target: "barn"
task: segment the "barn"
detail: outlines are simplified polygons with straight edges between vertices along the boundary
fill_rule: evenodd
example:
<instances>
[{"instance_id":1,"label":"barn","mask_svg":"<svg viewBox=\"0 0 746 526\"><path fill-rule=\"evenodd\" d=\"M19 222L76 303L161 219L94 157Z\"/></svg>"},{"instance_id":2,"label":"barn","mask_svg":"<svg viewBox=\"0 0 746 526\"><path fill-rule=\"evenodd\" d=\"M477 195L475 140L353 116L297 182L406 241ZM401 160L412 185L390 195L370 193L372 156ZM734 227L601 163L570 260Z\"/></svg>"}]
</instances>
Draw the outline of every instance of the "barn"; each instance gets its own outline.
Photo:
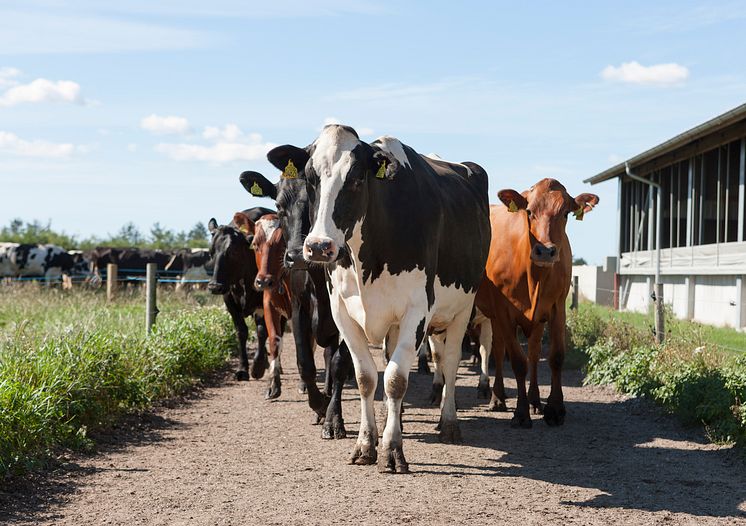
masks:
<instances>
[{"instance_id":1,"label":"barn","mask_svg":"<svg viewBox=\"0 0 746 526\"><path fill-rule=\"evenodd\" d=\"M618 250L614 302L618 309L647 312L652 306L656 269L658 264L664 300L678 317L717 325L746 328L746 103L585 180L593 185L615 179L618 186L617 217Z\"/></svg>"}]
</instances>

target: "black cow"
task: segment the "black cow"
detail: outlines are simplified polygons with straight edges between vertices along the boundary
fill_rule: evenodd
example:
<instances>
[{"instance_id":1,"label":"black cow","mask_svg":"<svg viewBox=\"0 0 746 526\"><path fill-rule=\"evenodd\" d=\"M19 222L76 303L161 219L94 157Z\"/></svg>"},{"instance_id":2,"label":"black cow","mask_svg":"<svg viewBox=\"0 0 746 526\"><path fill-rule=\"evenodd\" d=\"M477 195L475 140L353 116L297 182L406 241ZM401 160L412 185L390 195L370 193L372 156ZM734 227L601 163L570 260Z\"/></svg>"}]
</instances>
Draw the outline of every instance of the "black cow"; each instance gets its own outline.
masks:
<instances>
[{"instance_id":1,"label":"black cow","mask_svg":"<svg viewBox=\"0 0 746 526\"><path fill-rule=\"evenodd\" d=\"M93 273L100 277L106 269L107 264L112 263L118 265L118 279L128 279L141 278L145 276L147 263L156 263L158 272L163 272L171 259L172 254L166 251L158 250L131 248L97 247L91 254L91 261Z\"/></svg>"},{"instance_id":2,"label":"black cow","mask_svg":"<svg viewBox=\"0 0 746 526\"><path fill-rule=\"evenodd\" d=\"M213 274L207 288L211 293L223 295L225 305L232 319L237 335L239 354L239 368L235 375L237 380L249 380L249 363L246 347L248 336L248 328L245 321L246 316L252 316L256 327L257 347L251 368L251 376L257 380L263 376L268 366L266 345L267 331L263 315L263 293L254 289L253 285L257 272L257 267L250 240L233 224L219 226L213 217L207 225L212 236L210 254L214 264ZM260 207L256 207L244 211L254 222L263 215L274 211Z\"/></svg>"},{"instance_id":3,"label":"black cow","mask_svg":"<svg viewBox=\"0 0 746 526\"><path fill-rule=\"evenodd\" d=\"M309 406L317 413L318 421L323 421L322 438L346 438L341 406L341 399L343 384L350 374L352 365L349 351L345 343L340 341L340 335L332 316L323 268L319 266L309 267L303 259L299 249L310 228L310 210L305 181L297 177L284 177L275 185L257 172L244 172L240 177L240 182L250 194L275 199L281 228L288 247L293 247L285 253L285 264L289 271L289 284L292 306L291 320L301 378L307 387ZM315 381L314 342L325 348L326 375L325 392L320 392ZM283 148L277 148L269 152L268 158L274 165L285 155Z\"/></svg>"},{"instance_id":4,"label":"black cow","mask_svg":"<svg viewBox=\"0 0 746 526\"><path fill-rule=\"evenodd\" d=\"M452 443L462 440L456 416L454 389L464 333L471 316L475 295L483 276L490 243L490 230L486 171L474 163L451 163L426 157L392 137L382 137L369 144L360 140L356 132L347 126L328 125L313 144L303 149L291 146L279 147L269 160L287 175L305 179L311 208L311 228L301 247L305 260L324 265L329 274L330 305L337 326L352 353L361 401L361 425L351 462L361 464L378 463L379 471L404 473L409 469L402 450L401 406L416 351L428 333L432 333L433 356L444 377L440 425L441 440ZM373 401L379 375L368 344L381 344L387 338L393 351L383 377L388 415L379 457L376 450L378 436ZM296 242L288 251L301 249Z\"/></svg>"}]
</instances>

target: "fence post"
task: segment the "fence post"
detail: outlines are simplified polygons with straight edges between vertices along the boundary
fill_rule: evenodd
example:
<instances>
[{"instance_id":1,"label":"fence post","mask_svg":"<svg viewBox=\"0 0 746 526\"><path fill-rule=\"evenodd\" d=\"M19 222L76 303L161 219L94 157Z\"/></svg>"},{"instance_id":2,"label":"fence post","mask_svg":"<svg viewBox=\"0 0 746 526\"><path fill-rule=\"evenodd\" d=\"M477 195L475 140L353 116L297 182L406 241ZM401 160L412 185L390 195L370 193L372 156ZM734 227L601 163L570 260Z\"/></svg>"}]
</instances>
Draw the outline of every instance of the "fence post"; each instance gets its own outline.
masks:
<instances>
[{"instance_id":1,"label":"fence post","mask_svg":"<svg viewBox=\"0 0 746 526\"><path fill-rule=\"evenodd\" d=\"M664 342L665 336L664 306L663 284L659 282L655 284L655 337L656 343L661 344Z\"/></svg>"},{"instance_id":2,"label":"fence post","mask_svg":"<svg viewBox=\"0 0 746 526\"><path fill-rule=\"evenodd\" d=\"M150 334L155 323L158 312L156 301L157 279L157 263L148 263L146 267L146 334Z\"/></svg>"},{"instance_id":3,"label":"fence post","mask_svg":"<svg viewBox=\"0 0 746 526\"><path fill-rule=\"evenodd\" d=\"M106 286L107 296L107 301L113 301L116 295L118 283L118 266L115 264L109 263L106 268L107 276L107 282Z\"/></svg>"},{"instance_id":4,"label":"fence post","mask_svg":"<svg viewBox=\"0 0 746 526\"><path fill-rule=\"evenodd\" d=\"M578 302L579 292L578 290L579 286L579 279L577 275L572 276L572 289L571 304L570 306L571 310L577 310L578 306Z\"/></svg>"}]
</instances>

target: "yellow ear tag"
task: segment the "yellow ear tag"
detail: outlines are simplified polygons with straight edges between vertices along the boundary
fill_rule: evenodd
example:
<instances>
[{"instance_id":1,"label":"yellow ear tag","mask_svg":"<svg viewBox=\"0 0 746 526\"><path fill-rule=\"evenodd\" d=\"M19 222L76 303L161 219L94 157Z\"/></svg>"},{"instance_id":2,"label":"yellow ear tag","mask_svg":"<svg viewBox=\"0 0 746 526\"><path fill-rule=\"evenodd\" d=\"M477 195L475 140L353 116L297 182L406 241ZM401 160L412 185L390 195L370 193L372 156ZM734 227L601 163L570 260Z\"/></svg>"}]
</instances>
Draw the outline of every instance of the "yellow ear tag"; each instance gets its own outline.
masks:
<instances>
[{"instance_id":1,"label":"yellow ear tag","mask_svg":"<svg viewBox=\"0 0 746 526\"><path fill-rule=\"evenodd\" d=\"M294 165L292 160L289 160L287 165L282 173L282 177L285 178L294 179L298 177L298 170Z\"/></svg>"},{"instance_id":2,"label":"yellow ear tag","mask_svg":"<svg viewBox=\"0 0 746 526\"><path fill-rule=\"evenodd\" d=\"M386 161L384 160L380 166L376 174L375 173L375 177L379 179L383 179L385 178L386 166Z\"/></svg>"},{"instance_id":3,"label":"yellow ear tag","mask_svg":"<svg viewBox=\"0 0 746 526\"><path fill-rule=\"evenodd\" d=\"M263 192L261 188L256 181L255 181L251 187L250 189L250 193L255 196L263 196Z\"/></svg>"},{"instance_id":4,"label":"yellow ear tag","mask_svg":"<svg viewBox=\"0 0 746 526\"><path fill-rule=\"evenodd\" d=\"M514 213L518 211L518 208L515 202L516 201L511 200L508 207L508 211L512 213Z\"/></svg>"},{"instance_id":5,"label":"yellow ear tag","mask_svg":"<svg viewBox=\"0 0 746 526\"><path fill-rule=\"evenodd\" d=\"M583 220L584 214L584 207L581 207L573 212L576 219L576 220L581 221Z\"/></svg>"},{"instance_id":6,"label":"yellow ear tag","mask_svg":"<svg viewBox=\"0 0 746 526\"><path fill-rule=\"evenodd\" d=\"M239 228L240 231L246 235L250 234L249 233L248 225L242 224Z\"/></svg>"}]
</instances>

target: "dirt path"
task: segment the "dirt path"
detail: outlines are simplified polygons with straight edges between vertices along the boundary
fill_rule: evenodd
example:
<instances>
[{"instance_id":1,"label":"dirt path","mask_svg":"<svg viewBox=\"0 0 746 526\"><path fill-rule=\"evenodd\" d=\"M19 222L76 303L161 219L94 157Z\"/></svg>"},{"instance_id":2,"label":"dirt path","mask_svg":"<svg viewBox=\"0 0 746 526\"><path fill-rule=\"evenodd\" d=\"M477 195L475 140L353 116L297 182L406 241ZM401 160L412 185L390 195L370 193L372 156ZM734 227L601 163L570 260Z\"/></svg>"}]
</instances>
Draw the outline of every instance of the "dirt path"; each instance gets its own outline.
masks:
<instances>
[{"instance_id":1,"label":"dirt path","mask_svg":"<svg viewBox=\"0 0 746 526\"><path fill-rule=\"evenodd\" d=\"M379 475L374 466L347 466L359 422L359 406L355 389L345 390L344 409L349 439L323 442L303 396L296 392L297 376L290 351L286 354L283 396L273 403L263 400L264 381L240 383L227 379L179 407L159 410L137 428L121 433L96 456L74 459L65 468L10 493L0 494L0 523L73 525L132 524L162 525L327 524L545 524L746 524L746 463L733 451L708 444L700 433L685 429L647 404L624 399L605 388L581 387L578 373L566 375L567 424L555 430L536 418L532 430L509 429L509 414L487 413L483 401L476 400L476 371L462 361L457 394L464 446L441 445L434 430L439 413L428 405L431 378L412 373L405 404L405 451L413 474L406 476ZM383 405L377 402L379 429L383 430Z\"/></svg>"}]
</instances>

